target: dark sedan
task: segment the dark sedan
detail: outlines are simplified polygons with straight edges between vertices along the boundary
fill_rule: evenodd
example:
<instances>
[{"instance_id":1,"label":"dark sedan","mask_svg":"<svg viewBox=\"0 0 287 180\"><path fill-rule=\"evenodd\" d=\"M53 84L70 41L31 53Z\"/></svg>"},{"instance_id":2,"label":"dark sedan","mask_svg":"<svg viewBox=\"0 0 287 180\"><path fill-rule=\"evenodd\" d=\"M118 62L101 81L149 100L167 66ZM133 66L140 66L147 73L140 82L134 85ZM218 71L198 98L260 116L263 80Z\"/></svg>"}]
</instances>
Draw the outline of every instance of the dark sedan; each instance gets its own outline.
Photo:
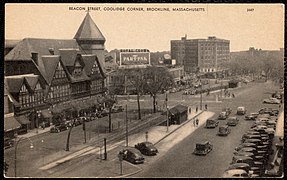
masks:
<instances>
[{"instance_id":1,"label":"dark sedan","mask_svg":"<svg viewBox=\"0 0 287 180\"><path fill-rule=\"evenodd\" d=\"M123 153L123 160L125 160L134 164L137 164L144 163L144 158L139 150L129 147L131 148L123 149L121 152L122 155Z\"/></svg>"},{"instance_id":2,"label":"dark sedan","mask_svg":"<svg viewBox=\"0 0 287 180\"><path fill-rule=\"evenodd\" d=\"M150 142L141 142L143 143L139 143L135 145L135 148L139 150L142 154L147 155L156 155L158 152L157 148Z\"/></svg>"}]
</instances>

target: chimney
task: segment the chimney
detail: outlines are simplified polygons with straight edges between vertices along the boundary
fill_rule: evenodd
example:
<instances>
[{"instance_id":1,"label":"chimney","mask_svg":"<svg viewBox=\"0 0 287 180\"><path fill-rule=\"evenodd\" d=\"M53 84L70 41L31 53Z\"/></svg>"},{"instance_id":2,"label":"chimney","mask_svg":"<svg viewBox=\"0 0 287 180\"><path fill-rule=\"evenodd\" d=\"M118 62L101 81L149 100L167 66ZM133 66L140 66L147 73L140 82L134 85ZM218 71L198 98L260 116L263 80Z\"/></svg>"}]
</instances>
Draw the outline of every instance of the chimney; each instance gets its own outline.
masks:
<instances>
[{"instance_id":1,"label":"chimney","mask_svg":"<svg viewBox=\"0 0 287 180\"><path fill-rule=\"evenodd\" d=\"M33 61L38 65L38 53L34 52L31 53Z\"/></svg>"},{"instance_id":2,"label":"chimney","mask_svg":"<svg viewBox=\"0 0 287 180\"><path fill-rule=\"evenodd\" d=\"M51 55L54 55L54 48L49 48L49 51Z\"/></svg>"}]
</instances>

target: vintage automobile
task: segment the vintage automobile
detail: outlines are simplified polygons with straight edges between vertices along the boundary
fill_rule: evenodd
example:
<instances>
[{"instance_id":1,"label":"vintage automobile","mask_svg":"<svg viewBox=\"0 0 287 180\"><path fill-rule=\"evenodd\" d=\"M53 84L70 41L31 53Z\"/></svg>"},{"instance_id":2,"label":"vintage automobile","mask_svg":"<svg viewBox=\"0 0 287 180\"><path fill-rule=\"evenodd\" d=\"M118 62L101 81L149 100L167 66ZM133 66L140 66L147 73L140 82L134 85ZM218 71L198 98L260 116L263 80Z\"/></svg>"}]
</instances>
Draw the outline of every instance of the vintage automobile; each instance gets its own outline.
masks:
<instances>
[{"instance_id":1,"label":"vintage automobile","mask_svg":"<svg viewBox=\"0 0 287 180\"><path fill-rule=\"evenodd\" d=\"M226 112L228 117L231 113L232 111L233 110L229 107L226 107L222 109L222 112Z\"/></svg>"},{"instance_id":2,"label":"vintage automobile","mask_svg":"<svg viewBox=\"0 0 287 180\"><path fill-rule=\"evenodd\" d=\"M272 97L268 99L264 99L263 102L263 103L270 104L280 104L281 103L280 100L276 99L278 98L272 98Z\"/></svg>"},{"instance_id":3,"label":"vintage automobile","mask_svg":"<svg viewBox=\"0 0 287 180\"><path fill-rule=\"evenodd\" d=\"M249 178L250 176L245 170L241 169L229 169L231 170L226 170L223 175L223 178Z\"/></svg>"},{"instance_id":4,"label":"vintage automobile","mask_svg":"<svg viewBox=\"0 0 287 180\"><path fill-rule=\"evenodd\" d=\"M224 111L220 113L218 117L218 120L223 120L227 119L227 116L228 118L227 112Z\"/></svg>"},{"instance_id":5,"label":"vintage automobile","mask_svg":"<svg viewBox=\"0 0 287 180\"><path fill-rule=\"evenodd\" d=\"M229 117L227 120L226 125L231 126L235 126L239 123L239 119L236 117Z\"/></svg>"},{"instance_id":6,"label":"vintage automobile","mask_svg":"<svg viewBox=\"0 0 287 180\"><path fill-rule=\"evenodd\" d=\"M228 125L223 125L225 126L220 126L218 131L217 135L222 136L227 136L231 131Z\"/></svg>"},{"instance_id":7,"label":"vintage automobile","mask_svg":"<svg viewBox=\"0 0 287 180\"><path fill-rule=\"evenodd\" d=\"M58 133L62 131L64 131L68 129L68 126L66 124L62 123L62 124L52 127L51 126L50 132L53 133Z\"/></svg>"},{"instance_id":8,"label":"vintage automobile","mask_svg":"<svg viewBox=\"0 0 287 180\"><path fill-rule=\"evenodd\" d=\"M235 164L231 164L227 169L227 170L236 169L242 169L246 171L247 172L249 172L251 169L249 164L245 163L233 163Z\"/></svg>"},{"instance_id":9,"label":"vintage automobile","mask_svg":"<svg viewBox=\"0 0 287 180\"><path fill-rule=\"evenodd\" d=\"M250 147L256 148L257 147L256 144L252 143L243 143L241 144L237 147L235 147L235 150L238 151L243 148Z\"/></svg>"},{"instance_id":10,"label":"vintage automobile","mask_svg":"<svg viewBox=\"0 0 287 180\"><path fill-rule=\"evenodd\" d=\"M135 148L129 147L131 148L124 149L119 153L123 154L123 160L125 160L134 164L137 164L144 163L145 158L142 155L140 151Z\"/></svg>"},{"instance_id":11,"label":"vintage automobile","mask_svg":"<svg viewBox=\"0 0 287 180\"><path fill-rule=\"evenodd\" d=\"M261 140L261 136L260 135L250 134L245 134L242 136L242 140L243 142L247 139L257 139Z\"/></svg>"},{"instance_id":12,"label":"vintage automobile","mask_svg":"<svg viewBox=\"0 0 287 180\"><path fill-rule=\"evenodd\" d=\"M237 115L245 115L247 110L246 111L245 107L241 106L237 108Z\"/></svg>"},{"instance_id":13,"label":"vintage automobile","mask_svg":"<svg viewBox=\"0 0 287 180\"><path fill-rule=\"evenodd\" d=\"M122 112L124 109L122 105L114 105L111 110L113 113Z\"/></svg>"},{"instance_id":14,"label":"vintage automobile","mask_svg":"<svg viewBox=\"0 0 287 180\"><path fill-rule=\"evenodd\" d=\"M245 116L245 120L256 120L256 119L258 115L256 115L252 113L249 114Z\"/></svg>"},{"instance_id":15,"label":"vintage automobile","mask_svg":"<svg viewBox=\"0 0 287 180\"><path fill-rule=\"evenodd\" d=\"M217 120L211 119L207 119L206 124L206 126L204 127L209 128L214 128L218 126L219 122Z\"/></svg>"},{"instance_id":16,"label":"vintage automobile","mask_svg":"<svg viewBox=\"0 0 287 180\"><path fill-rule=\"evenodd\" d=\"M238 150L239 151L234 151L234 155L238 155L243 152L250 152L254 154L258 153L257 152L257 149L253 147L244 147Z\"/></svg>"},{"instance_id":17,"label":"vintage automobile","mask_svg":"<svg viewBox=\"0 0 287 180\"><path fill-rule=\"evenodd\" d=\"M206 142L198 143L196 144L196 148L194 149L193 154L198 155L205 155L209 153L213 148L213 145L208 141L204 141Z\"/></svg>"},{"instance_id":18,"label":"vintage automobile","mask_svg":"<svg viewBox=\"0 0 287 180\"><path fill-rule=\"evenodd\" d=\"M141 142L143 143L139 143L135 145L135 148L139 150L142 154L147 155L156 155L158 152L157 148L150 142Z\"/></svg>"}]
</instances>

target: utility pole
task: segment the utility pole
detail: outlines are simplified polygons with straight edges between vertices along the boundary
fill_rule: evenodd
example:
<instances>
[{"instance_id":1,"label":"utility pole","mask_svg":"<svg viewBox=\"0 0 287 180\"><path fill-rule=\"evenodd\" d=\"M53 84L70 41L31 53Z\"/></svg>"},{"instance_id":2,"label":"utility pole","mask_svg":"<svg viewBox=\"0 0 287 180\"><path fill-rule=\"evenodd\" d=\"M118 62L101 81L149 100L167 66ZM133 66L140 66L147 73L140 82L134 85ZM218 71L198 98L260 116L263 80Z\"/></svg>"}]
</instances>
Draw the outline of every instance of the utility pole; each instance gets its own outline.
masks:
<instances>
[{"instance_id":1,"label":"utility pole","mask_svg":"<svg viewBox=\"0 0 287 180\"><path fill-rule=\"evenodd\" d=\"M107 155L106 142L106 138L104 138L104 160L107 160Z\"/></svg>"},{"instance_id":2,"label":"utility pole","mask_svg":"<svg viewBox=\"0 0 287 180\"><path fill-rule=\"evenodd\" d=\"M167 105L168 100L167 95L167 91L166 94L166 100L165 98L166 104L166 111L167 125L167 133L169 130L169 122L168 109L168 103Z\"/></svg>"},{"instance_id":3,"label":"utility pole","mask_svg":"<svg viewBox=\"0 0 287 180\"><path fill-rule=\"evenodd\" d=\"M202 87L201 78L200 80L200 89L201 87L200 94L200 110L202 110Z\"/></svg>"},{"instance_id":4,"label":"utility pole","mask_svg":"<svg viewBox=\"0 0 287 180\"><path fill-rule=\"evenodd\" d=\"M128 147L128 125L127 112L127 103L126 105L126 109L125 107L126 111L126 123L125 121L126 127L126 147Z\"/></svg>"},{"instance_id":5,"label":"utility pole","mask_svg":"<svg viewBox=\"0 0 287 180\"><path fill-rule=\"evenodd\" d=\"M220 85L220 90L221 96L220 94L222 100L222 80L221 78Z\"/></svg>"}]
</instances>

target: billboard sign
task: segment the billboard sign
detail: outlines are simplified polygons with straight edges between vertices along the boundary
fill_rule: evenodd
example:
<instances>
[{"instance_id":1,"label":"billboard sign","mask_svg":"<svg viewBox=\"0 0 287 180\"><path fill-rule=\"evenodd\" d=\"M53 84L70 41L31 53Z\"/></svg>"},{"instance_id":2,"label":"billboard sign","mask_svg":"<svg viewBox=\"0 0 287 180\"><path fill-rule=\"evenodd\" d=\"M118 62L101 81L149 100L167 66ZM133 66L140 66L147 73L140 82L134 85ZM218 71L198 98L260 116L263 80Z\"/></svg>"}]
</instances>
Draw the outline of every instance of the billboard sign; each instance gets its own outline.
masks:
<instances>
[{"instance_id":1,"label":"billboard sign","mask_svg":"<svg viewBox=\"0 0 287 180\"><path fill-rule=\"evenodd\" d=\"M148 50L144 49L130 49L126 50L121 50L120 53L120 66L130 66L137 65L135 66L142 65L150 65L150 52Z\"/></svg>"}]
</instances>

